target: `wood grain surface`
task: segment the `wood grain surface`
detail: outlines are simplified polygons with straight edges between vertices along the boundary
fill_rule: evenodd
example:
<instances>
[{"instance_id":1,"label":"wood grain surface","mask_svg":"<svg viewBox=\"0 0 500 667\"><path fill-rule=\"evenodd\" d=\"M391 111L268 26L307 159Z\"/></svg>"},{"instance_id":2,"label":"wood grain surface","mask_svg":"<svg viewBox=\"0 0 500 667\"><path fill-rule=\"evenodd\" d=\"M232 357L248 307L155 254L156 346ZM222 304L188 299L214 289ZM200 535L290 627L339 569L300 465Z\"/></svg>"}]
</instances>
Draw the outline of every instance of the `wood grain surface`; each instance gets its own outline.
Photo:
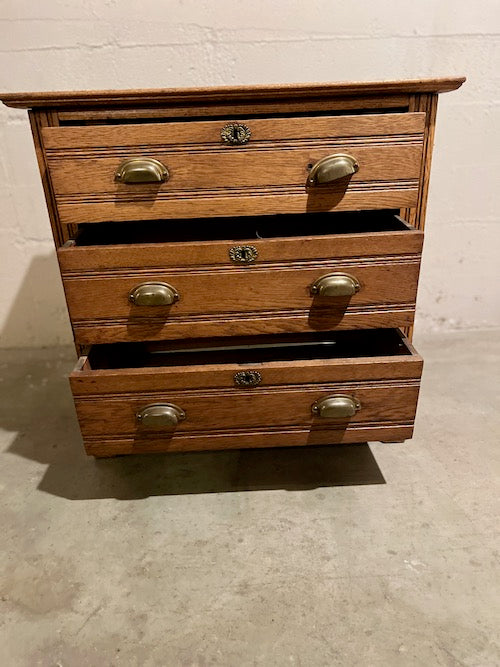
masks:
<instances>
[{"instance_id":1,"label":"wood grain surface","mask_svg":"<svg viewBox=\"0 0 500 667\"><path fill-rule=\"evenodd\" d=\"M282 84L254 86L230 86L206 88L191 88L149 89L67 91L19 93L0 93L0 100L6 105L19 108L48 107L117 106L139 104L215 103L228 101L240 103L246 100L282 100L307 97L322 97L377 95L391 95L397 93L433 92L438 93L451 91L460 87L465 80L464 77L438 77L408 80L322 83Z\"/></svg>"},{"instance_id":2,"label":"wood grain surface","mask_svg":"<svg viewBox=\"0 0 500 667\"><path fill-rule=\"evenodd\" d=\"M188 104L181 102L150 104L146 106L135 105L124 108L109 106L105 108L84 106L77 108L61 108L57 113L60 123L68 125L96 125L105 124L110 121L127 123L134 120L150 122L154 120L170 120L184 118L228 118L237 119L244 116L256 118L271 115L306 114L314 113L363 112L369 113L376 110L407 111L411 95L406 93L388 95L375 94L354 96L323 96L307 98L294 98L246 100L236 105L233 101L225 102L203 103L202 99L199 103Z\"/></svg>"},{"instance_id":3,"label":"wood grain surface","mask_svg":"<svg viewBox=\"0 0 500 667\"><path fill-rule=\"evenodd\" d=\"M86 222L124 221L187 218L196 218L206 216L249 216L265 214L298 213L413 207L417 202L418 179L402 181L354 182L347 187L327 187L325 191L308 193L303 185L287 188L280 186L273 188L252 188L243 192L239 190L223 190L196 192L186 200L180 194L147 200L140 198L116 201L105 197L103 201L91 200L86 195L80 200L71 195L69 204L59 197L58 211L63 226Z\"/></svg>"},{"instance_id":4,"label":"wood grain surface","mask_svg":"<svg viewBox=\"0 0 500 667\"><path fill-rule=\"evenodd\" d=\"M240 147L221 144L221 130L232 118L213 121L197 121L94 126L84 127L48 127L43 129L44 145L49 155L62 157L83 157L93 152L97 154L119 155L138 146L162 150L172 146L184 151L190 146L193 150L197 145L202 150L210 146L216 146L229 152L240 151L249 148L266 148L267 144L298 142L305 143L321 139L333 140L350 137L379 138L391 135L400 135L400 141L406 136L423 134L426 113L408 113L368 114L361 115L272 118L238 118L237 122L247 124L251 132L249 143Z\"/></svg>"},{"instance_id":5,"label":"wood grain surface","mask_svg":"<svg viewBox=\"0 0 500 667\"><path fill-rule=\"evenodd\" d=\"M415 301L419 266L419 256L401 259L396 257L386 260L375 258L371 261L345 261L326 260L321 263L285 264L229 268L179 269L126 272L122 275L109 273L104 277L100 276L65 279L64 283L71 316L76 322L87 319L148 317L164 319L193 314L232 313L320 308L344 310L365 305L407 304ZM170 306L136 306L128 300L129 291L143 283L157 281L168 283L178 291L180 299ZM331 273L347 273L358 279L361 287L352 297L323 297L312 295L309 289L316 280Z\"/></svg>"},{"instance_id":6,"label":"wood grain surface","mask_svg":"<svg viewBox=\"0 0 500 667\"><path fill-rule=\"evenodd\" d=\"M110 271L117 270L122 271L151 268L220 266L224 267L235 266L229 255L230 248L241 245L251 245L257 249L258 256L252 266L263 266L267 264L297 261L374 257L391 257L395 255L416 255L422 252L423 235L421 231L410 228L404 231L365 232L346 234L320 234L313 236L282 237L261 239L250 236L235 240L120 244L118 235L115 245L97 245L81 246L71 243L58 249L58 257L63 277L85 277L92 273L99 273L103 276ZM238 223L235 219L235 237ZM332 232L335 224L332 220Z\"/></svg>"},{"instance_id":7,"label":"wood grain surface","mask_svg":"<svg viewBox=\"0 0 500 667\"><path fill-rule=\"evenodd\" d=\"M419 230L423 231L425 227L425 223L432 158L438 101L438 95L430 93L425 94L418 93L410 96L409 109L412 112L424 112L426 116L424 135L423 157L421 167L418 196L416 204L413 208L406 208L401 211L402 216ZM413 326L405 327L405 332L411 339L413 335Z\"/></svg>"},{"instance_id":8,"label":"wood grain surface","mask_svg":"<svg viewBox=\"0 0 500 667\"><path fill-rule=\"evenodd\" d=\"M190 433L175 433L170 437L141 438L132 436L124 436L112 438L100 436L85 436L83 441L87 454L100 458L131 454L163 453L189 451L204 451L255 448L345 444L371 441L394 442L401 442L412 437L414 428L413 422L401 424L391 423L373 425L363 424L350 425L346 428L314 429L301 427L272 430L268 428L263 429L232 431L206 434Z\"/></svg>"},{"instance_id":9,"label":"wood grain surface","mask_svg":"<svg viewBox=\"0 0 500 667\"><path fill-rule=\"evenodd\" d=\"M245 350L241 352L242 363L205 364L190 366L161 366L134 368L115 368L93 367L87 358L81 358L70 380L85 443L88 453L100 456L147 451L172 451L260 446L298 445L356 441L360 438L403 439L411 436L423 361L404 337L396 338L387 349L400 348L402 353L378 357L303 359L244 364ZM151 432L137 424L136 413L148 405L163 402L173 403L186 411L187 419L165 433ZM361 402L361 409L350 420L326 420L315 417L311 411L312 402L336 394L349 394ZM234 387L234 373L243 368L259 369L263 384L253 388ZM392 340L390 335L380 333L380 340Z\"/></svg>"},{"instance_id":10,"label":"wood grain surface","mask_svg":"<svg viewBox=\"0 0 500 667\"><path fill-rule=\"evenodd\" d=\"M374 314L381 312L385 314L385 326L397 326L400 319L391 320L391 309L399 306L414 311L421 257L416 255L402 258L341 261L328 260L321 263L285 264L226 269L212 268L162 271L162 269L111 274L66 278L63 282L70 315L79 339L81 326L85 328L85 342L102 342L107 326L122 325L122 340L134 340L129 331L140 324L144 340L157 340L159 330L163 334L172 325L183 323L191 327L191 336L204 336L198 329L198 321L215 317L219 325L218 335L229 334L233 320L249 314L263 322L273 318L275 326L281 314L286 322L291 317L302 316L307 329L335 329L347 314L357 314L361 327L363 313ZM176 289L181 297L172 306L146 307L132 304L128 297L131 290L143 282L165 282ZM346 273L355 277L362 286L352 297L321 297L312 295L310 289L313 283L321 277L335 272ZM92 338L92 328L96 337Z\"/></svg>"},{"instance_id":11,"label":"wood grain surface","mask_svg":"<svg viewBox=\"0 0 500 667\"><path fill-rule=\"evenodd\" d=\"M105 320L73 322L75 337L79 345L86 345L96 343L113 343L127 341L171 341L195 336L202 338L303 332L373 328L405 327L413 325L416 305L412 304L372 307L366 306L341 312L315 309L311 318L311 309L290 311L258 311L253 313L207 314L151 321L151 318L140 318L116 320Z\"/></svg>"},{"instance_id":12,"label":"wood grain surface","mask_svg":"<svg viewBox=\"0 0 500 667\"><path fill-rule=\"evenodd\" d=\"M299 233L295 236L270 238L257 238L249 234L247 238L237 238L233 240L213 240L178 242L120 244L120 237L118 232L115 244L81 246L71 243L58 249L58 257L63 277L85 277L91 273L105 274L113 269L122 271L151 268L219 266L234 266L229 254L230 249L239 245L252 245L257 249L258 255L253 266L261 266L271 263L282 263L288 261L298 261L372 257L390 257L396 255L415 255L421 253L423 242L423 233L410 227L401 231L385 231L335 234L335 220L331 220L332 233L304 236ZM237 236L239 223L237 219L233 220L235 238ZM315 222L311 220L311 228Z\"/></svg>"},{"instance_id":13,"label":"wood grain surface","mask_svg":"<svg viewBox=\"0 0 500 667\"><path fill-rule=\"evenodd\" d=\"M35 146L78 351L94 342L159 341L148 345L165 346L178 339L355 329L404 326L411 336L424 225L438 94L460 87L463 77L406 81L233 87L193 89L11 93L0 96L7 105L29 109ZM355 358L310 358L249 364L262 374L262 384L250 390L234 387L234 373L249 366L243 362L128 368L100 368L96 354L81 358L70 379L87 453L97 456L137 453L358 442L369 440L396 441L411 437L423 361L405 339L399 353ZM77 245L81 223L148 221L273 214L382 209L398 209L414 228L389 232L251 239L259 254L254 266L231 265L228 250L242 238L123 243L118 236L112 245ZM321 189L306 189L306 179L313 162L336 152L348 152L358 159L361 169L349 180ZM125 185L114 181L115 170L124 159L141 156L159 158L170 170L170 179L158 187ZM186 409L187 419L170 433L149 433L137 426L134 413L151 402L171 401ZM351 298L333 306L309 295L313 280L333 271L344 271L358 277L363 288ZM169 309L137 308L127 301L130 288L149 280L167 281L178 289L182 298ZM360 399L363 408L350 420L342 423L312 417L311 402L333 393L348 393ZM249 144L238 147L224 146L219 139L222 125L233 120L246 123L253 132Z\"/></svg>"},{"instance_id":14,"label":"wood grain surface","mask_svg":"<svg viewBox=\"0 0 500 667\"><path fill-rule=\"evenodd\" d=\"M83 435L107 435L136 434L142 438L152 432L137 423L136 413L152 403L174 403L186 412L186 419L179 422L175 429L175 433L249 428L308 425L312 428L326 424L335 426L342 422L351 424L363 422L373 423L410 421L414 419L419 387L419 381L405 385L391 385L376 384L357 387L354 391L347 386L339 385L331 387L321 385L311 389L301 387L269 389L260 388L239 390L235 389L185 393L174 391L150 395L145 397L136 393L108 398L104 396L76 400L76 408ZM310 406L317 400L338 394L350 394L361 402L361 409L349 420L328 420L315 417ZM166 429L167 436L173 431Z\"/></svg>"},{"instance_id":15,"label":"wood grain surface","mask_svg":"<svg viewBox=\"0 0 500 667\"><path fill-rule=\"evenodd\" d=\"M260 387L303 384L311 385L328 383L332 386L347 382L351 388L361 382L382 381L400 382L420 378L424 361L415 351L408 355L363 357L355 359L304 359L293 361L268 361L264 363L238 363L204 364L185 366L163 366L131 368L106 368L92 367L87 356L81 357L75 369L70 376L70 383L74 397L101 397L105 395L118 395L122 393L150 395L180 390L225 389L234 387L234 376L236 372L249 369L258 370L262 378Z\"/></svg>"},{"instance_id":16,"label":"wood grain surface","mask_svg":"<svg viewBox=\"0 0 500 667\"><path fill-rule=\"evenodd\" d=\"M354 208L381 208L371 203L374 196L383 195L388 207L403 206L412 192L416 198L421 164L425 115L407 113L345 116L246 120L252 131L251 141L243 146L226 146L221 143L220 134L224 121L106 126L45 128L43 139L60 217L65 223L165 217L192 217L201 214L195 204L212 200L212 215L242 214L240 200L255 200L259 194L259 213L295 211L294 196L302 197L302 205L311 210L332 210L348 196L356 195L359 203ZM359 161L359 171L349 180L344 179L326 188L305 188L310 166L327 155L348 152ZM122 161L131 157L153 157L168 167L170 178L161 184L123 184L115 181L115 174Z\"/></svg>"}]
</instances>

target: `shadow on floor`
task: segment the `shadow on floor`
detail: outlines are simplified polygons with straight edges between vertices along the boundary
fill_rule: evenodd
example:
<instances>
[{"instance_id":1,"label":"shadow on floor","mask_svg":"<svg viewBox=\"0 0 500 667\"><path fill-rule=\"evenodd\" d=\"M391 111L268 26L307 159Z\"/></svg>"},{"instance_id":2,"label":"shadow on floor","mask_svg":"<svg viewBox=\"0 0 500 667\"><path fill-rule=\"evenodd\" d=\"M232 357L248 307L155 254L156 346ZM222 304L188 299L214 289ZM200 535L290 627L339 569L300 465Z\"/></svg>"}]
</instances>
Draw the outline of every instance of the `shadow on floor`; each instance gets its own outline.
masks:
<instances>
[{"instance_id":1,"label":"shadow on floor","mask_svg":"<svg viewBox=\"0 0 500 667\"><path fill-rule=\"evenodd\" d=\"M55 249L46 254L38 255L31 258L30 264L26 268L21 282L1 329L0 338L3 346L11 347L20 344L30 345L40 341L52 340L56 339L71 341L71 329L65 303L62 281L60 276Z\"/></svg>"},{"instance_id":2,"label":"shadow on floor","mask_svg":"<svg viewBox=\"0 0 500 667\"><path fill-rule=\"evenodd\" d=\"M292 490L312 489L320 487L385 483L383 476L367 444L329 447L291 448L155 455L121 457L104 460L88 461L69 470L67 465L50 464L39 486L42 491L71 499L108 498L130 499L161 495L174 495L279 489Z\"/></svg>"},{"instance_id":3,"label":"shadow on floor","mask_svg":"<svg viewBox=\"0 0 500 667\"><path fill-rule=\"evenodd\" d=\"M3 352L1 365L2 375L0 406L0 426L13 438L6 451L13 454L48 465L37 488L47 493L74 500L107 498L132 499L158 495L190 494L278 489L294 490L347 485L384 484L385 480L367 444L250 450L134 456L95 460L84 453L66 375L74 364L74 352L66 348L52 350Z\"/></svg>"}]
</instances>

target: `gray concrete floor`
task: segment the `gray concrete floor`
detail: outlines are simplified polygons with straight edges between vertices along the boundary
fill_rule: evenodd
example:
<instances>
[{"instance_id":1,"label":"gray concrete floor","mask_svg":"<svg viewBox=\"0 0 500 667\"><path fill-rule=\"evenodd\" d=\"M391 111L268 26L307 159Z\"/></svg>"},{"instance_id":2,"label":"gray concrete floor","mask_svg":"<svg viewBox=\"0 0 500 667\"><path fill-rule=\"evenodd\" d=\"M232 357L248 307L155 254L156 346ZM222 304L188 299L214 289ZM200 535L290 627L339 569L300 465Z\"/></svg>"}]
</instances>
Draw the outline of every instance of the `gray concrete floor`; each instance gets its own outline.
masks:
<instances>
[{"instance_id":1,"label":"gray concrete floor","mask_svg":"<svg viewBox=\"0 0 500 667\"><path fill-rule=\"evenodd\" d=\"M430 337L416 342L427 358L414 440L404 444L352 446L121 458L97 461L83 454L66 376L74 361L68 349L4 352L1 358L1 501L0 522L2 575L0 609L0 653L2 666L85 666L292 665L311 666L470 665L483 667L500 664L498 637L500 610L498 590L498 505L500 337L496 331Z\"/></svg>"}]
</instances>

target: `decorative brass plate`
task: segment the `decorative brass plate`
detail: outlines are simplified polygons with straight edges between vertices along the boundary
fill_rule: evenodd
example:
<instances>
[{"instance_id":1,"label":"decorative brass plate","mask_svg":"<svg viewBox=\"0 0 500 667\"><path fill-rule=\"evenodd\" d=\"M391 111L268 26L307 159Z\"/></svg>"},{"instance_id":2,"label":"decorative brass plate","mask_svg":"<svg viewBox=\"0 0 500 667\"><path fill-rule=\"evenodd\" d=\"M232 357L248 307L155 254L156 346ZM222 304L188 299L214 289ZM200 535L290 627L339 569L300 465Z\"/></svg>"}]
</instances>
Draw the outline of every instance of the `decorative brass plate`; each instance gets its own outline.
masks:
<instances>
[{"instance_id":1,"label":"decorative brass plate","mask_svg":"<svg viewBox=\"0 0 500 667\"><path fill-rule=\"evenodd\" d=\"M236 372L234 376L234 381L237 386L252 387L256 386L261 383L262 377L259 372L250 370Z\"/></svg>"},{"instance_id":2,"label":"decorative brass plate","mask_svg":"<svg viewBox=\"0 0 500 667\"><path fill-rule=\"evenodd\" d=\"M222 128L221 133L221 138L224 143L231 145L241 145L245 144L250 140L251 134L251 130L247 125L240 123L229 123Z\"/></svg>"},{"instance_id":3,"label":"decorative brass plate","mask_svg":"<svg viewBox=\"0 0 500 667\"><path fill-rule=\"evenodd\" d=\"M246 245L244 246L234 246L229 249L229 255L231 260L238 263L250 263L255 261L258 256L258 249L254 246Z\"/></svg>"}]
</instances>

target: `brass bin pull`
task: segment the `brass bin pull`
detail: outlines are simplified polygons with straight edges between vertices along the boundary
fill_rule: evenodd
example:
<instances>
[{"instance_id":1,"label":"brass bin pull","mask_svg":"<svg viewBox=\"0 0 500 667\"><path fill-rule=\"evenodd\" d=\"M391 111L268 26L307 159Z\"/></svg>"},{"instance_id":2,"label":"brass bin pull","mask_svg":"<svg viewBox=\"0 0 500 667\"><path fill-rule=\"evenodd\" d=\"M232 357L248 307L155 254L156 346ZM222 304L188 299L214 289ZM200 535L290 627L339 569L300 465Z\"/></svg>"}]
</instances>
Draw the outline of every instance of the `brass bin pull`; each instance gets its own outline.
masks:
<instances>
[{"instance_id":1,"label":"brass bin pull","mask_svg":"<svg viewBox=\"0 0 500 667\"><path fill-rule=\"evenodd\" d=\"M337 272L325 275L316 280L310 289L312 295L317 295L321 297L336 297L351 296L360 290L361 286L357 278L349 274Z\"/></svg>"},{"instance_id":2,"label":"brass bin pull","mask_svg":"<svg viewBox=\"0 0 500 667\"><path fill-rule=\"evenodd\" d=\"M331 395L312 404L312 413L321 418L328 419L339 419L348 418L354 416L357 411L361 409L361 404L357 398L347 395Z\"/></svg>"},{"instance_id":3,"label":"brass bin pull","mask_svg":"<svg viewBox=\"0 0 500 667\"><path fill-rule=\"evenodd\" d=\"M179 421L186 419L186 413L179 407L173 404L167 403L163 404L160 403L148 405L136 414L136 421L143 427L152 430L163 430L172 429L176 427Z\"/></svg>"},{"instance_id":4,"label":"brass bin pull","mask_svg":"<svg viewBox=\"0 0 500 667\"><path fill-rule=\"evenodd\" d=\"M159 282L147 282L134 287L129 293L129 300L134 304L138 306L168 306L179 300L180 296L176 289L167 283Z\"/></svg>"},{"instance_id":5,"label":"brass bin pull","mask_svg":"<svg viewBox=\"0 0 500 667\"><path fill-rule=\"evenodd\" d=\"M123 183L130 184L163 183L169 179L169 173L167 167L157 160L153 158L130 158L121 163L115 174L115 180Z\"/></svg>"},{"instance_id":6,"label":"brass bin pull","mask_svg":"<svg viewBox=\"0 0 500 667\"><path fill-rule=\"evenodd\" d=\"M340 179L351 176L359 170L359 165L357 161L353 156L346 154L333 154L325 157L321 159L312 166L307 181L307 186L313 186L326 185Z\"/></svg>"}]
</instances>

